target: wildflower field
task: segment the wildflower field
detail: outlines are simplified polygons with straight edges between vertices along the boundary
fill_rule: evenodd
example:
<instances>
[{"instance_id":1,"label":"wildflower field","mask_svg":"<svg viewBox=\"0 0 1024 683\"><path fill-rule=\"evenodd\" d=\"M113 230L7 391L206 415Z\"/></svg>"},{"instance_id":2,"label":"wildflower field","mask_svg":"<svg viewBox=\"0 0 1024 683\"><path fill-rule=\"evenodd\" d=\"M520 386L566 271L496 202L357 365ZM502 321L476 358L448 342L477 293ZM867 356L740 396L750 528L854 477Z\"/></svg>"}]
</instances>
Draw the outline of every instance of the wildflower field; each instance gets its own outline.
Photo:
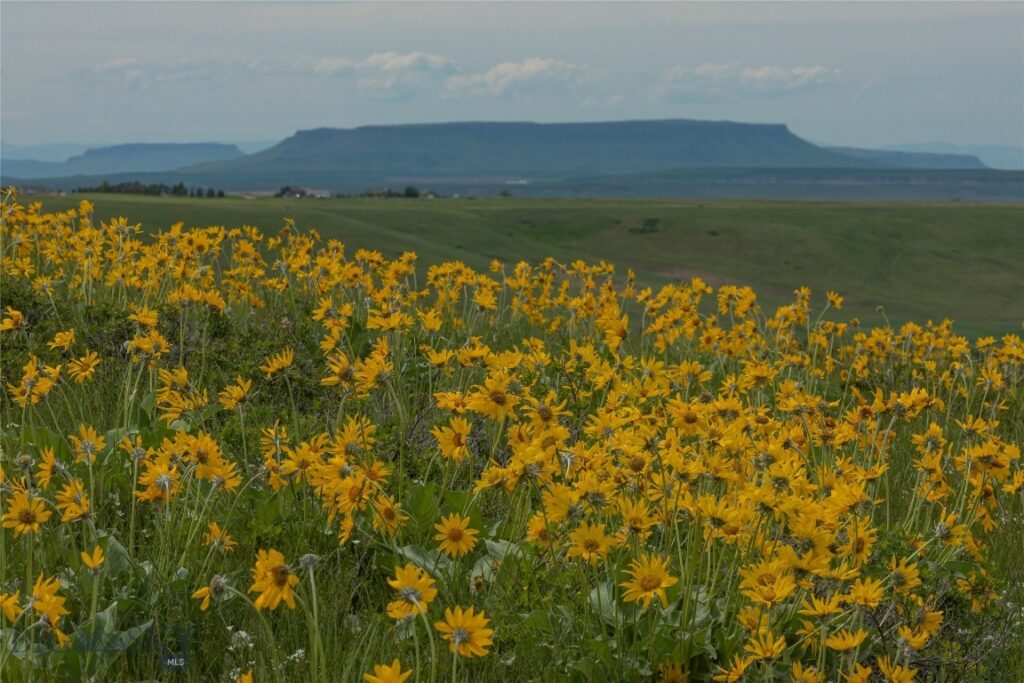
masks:
<instances>
[{"instance_id":1,"label":"wildflower field","mask_svg":"<svg viewBox=\"0 0 1024 683\"><path fill-rule=\"evenodd\" d=\"M1024 468L1024 343L1019 334L967 339L950 322L867 329L844 317L842 294L796 289L791 303L767 311L747 286L710 287L697 276L652 290L606 263L494 263L483 273L456 262L420 264L412 252L390 260L293 225L143 229L128 219L95 221L91 204L50 214L9 194L2 206L2 478L0 677L5 681L161 680L430 682L447 681L1011 681L1024 679Z\"/></svg>"}]
</instances>

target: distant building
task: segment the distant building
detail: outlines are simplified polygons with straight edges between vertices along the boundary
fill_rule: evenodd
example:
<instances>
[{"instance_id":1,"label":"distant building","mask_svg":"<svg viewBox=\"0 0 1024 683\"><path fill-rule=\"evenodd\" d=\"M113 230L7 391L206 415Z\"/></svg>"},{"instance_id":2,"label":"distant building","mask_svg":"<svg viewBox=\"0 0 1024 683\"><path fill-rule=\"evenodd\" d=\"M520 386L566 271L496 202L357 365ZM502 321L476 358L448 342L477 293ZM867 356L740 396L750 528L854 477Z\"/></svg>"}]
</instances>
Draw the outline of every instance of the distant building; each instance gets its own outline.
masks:
<instances>
[{"instance_id":1,"label":"distant building","mask_svg":"<svg viewBox=\"0 0 1024 683\"><path fill-rule=\"evenodd\" d=\"M304 198L310 195L304 188L294 186L283 186L275 196L286 198Z\"/></svg>"},{"instance_id":2,"label":"distant building","mask_svg":"<svg viewBox=\"0 0 1024 683\"><path fill-rule=\"evenodd\" d=\"M368 198L381 198L386 199L403 197L402 193L390 187L383 187L379 188L372 188L364 192L362 196Z\"/></svg>"}]
</instances>

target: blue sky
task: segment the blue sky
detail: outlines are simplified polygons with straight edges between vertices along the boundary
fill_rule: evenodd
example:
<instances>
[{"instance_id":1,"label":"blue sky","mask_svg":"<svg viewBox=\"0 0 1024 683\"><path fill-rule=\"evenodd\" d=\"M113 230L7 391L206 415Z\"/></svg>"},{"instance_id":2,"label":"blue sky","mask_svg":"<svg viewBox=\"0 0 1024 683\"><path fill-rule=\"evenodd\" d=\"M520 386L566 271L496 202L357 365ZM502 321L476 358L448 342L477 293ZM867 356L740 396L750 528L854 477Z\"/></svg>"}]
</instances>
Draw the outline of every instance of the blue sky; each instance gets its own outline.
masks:
<instances>
[{"instance_id":1,"label":"blue sky","mask_svg":"<svg viewBox=\"0 0 1024 683\"><path fill-rule=\"evenodd\" d=\"M794 132L815 141L865 146L940 140L963 144L1024 144L1024 3L492 3L99 3L17 3L0 3L0 135L9 143L172 141L234 141L276 139L312 127L455 120L608 120L632 118L689 118L788 123Z\"/></svg>"}]
</instances>

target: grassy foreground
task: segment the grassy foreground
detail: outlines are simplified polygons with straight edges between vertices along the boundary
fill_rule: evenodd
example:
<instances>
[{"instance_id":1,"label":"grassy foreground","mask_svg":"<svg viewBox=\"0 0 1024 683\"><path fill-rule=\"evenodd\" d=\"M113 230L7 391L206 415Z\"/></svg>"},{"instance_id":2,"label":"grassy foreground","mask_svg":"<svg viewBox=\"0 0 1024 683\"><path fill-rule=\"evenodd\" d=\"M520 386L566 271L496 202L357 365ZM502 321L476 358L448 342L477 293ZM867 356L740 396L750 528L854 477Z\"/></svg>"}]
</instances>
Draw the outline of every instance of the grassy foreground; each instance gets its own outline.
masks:
<instances>
[{"instance_id":1,"label":"grassy foreground","mask_svg":"<svg viewBox=\"0 0 1024 683\"><path fill-rule=\"evenodd\" d=\"M846 295L846 312L871 326L953 318L957 330L972 337L1020 331L1024 313L1024 232L1021 205L981 205L964 203L727 201L498 199L411 201L378 200L190 199L94 195L98 220L129 216L148 230L164 229L181 220L189 227L257 225L267 229L281 226L283 217L292 217L299 228L319 230L326 238L338 238L353 247L377 249L390 258L412 249L428 264L456 258L475 268L484 268L491 259L538 261L549 256L568 263L576 259L609 261L621 269L634 268L643 283L657 285L698 275L711 284L751 285L768 307L785 304L799 285L819 291L834 289ZM62 210L75 207L78 197L44 197L45 210Z\"/></svg>"},{"instance_id":2,"label":"grassy foreground","mask_svg":"<svg viewBox=\"0 0 1024 683\"><path fill-rule=\"evenodd\" d=\"M3 528L0 532L0 676L3 680L388 681L977 681L1020 678L1024 588L1024 474L1019 453L1024 431L1024 341L1017 335L971 341L942 324L868 328L847 324L841 295L801 289L778 310L763 305L750 287L712 286L697 276L651 290L605 264L538 258L532 263L503 259L480 269L406 254L391 258L297 229L172 228L146 236L129 221L100 221L90 206L44 215L8 198L3 203L0 438Z\"/></svg>"}]
</instances>

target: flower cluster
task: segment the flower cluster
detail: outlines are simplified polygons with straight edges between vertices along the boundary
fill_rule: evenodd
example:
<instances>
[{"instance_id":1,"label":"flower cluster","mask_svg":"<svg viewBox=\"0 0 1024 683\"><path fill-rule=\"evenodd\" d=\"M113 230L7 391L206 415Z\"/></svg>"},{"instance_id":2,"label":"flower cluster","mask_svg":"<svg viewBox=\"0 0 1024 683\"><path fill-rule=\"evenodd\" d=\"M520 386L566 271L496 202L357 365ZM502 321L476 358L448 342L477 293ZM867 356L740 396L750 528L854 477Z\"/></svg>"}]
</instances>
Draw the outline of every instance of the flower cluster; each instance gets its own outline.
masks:
<instances>
[{"instance_id":1,"label":"flower cluster","mask_svg":"<svg viewBox=\"0 0 1024 683\"><path fill-rule=\"evenodd\" d=\"M823 315L841 309L844 299L830 291L815 315L810 290L798 288L791 303L766 312L750 287L712 287L698 278L651 289L605 263L495 263L484 273L456 261L420 268L411 252L392 259L288 226L272 236L250 226L187 229L180 223L147 236L123 219L96 224L89 205L54 215L9 199L3 204L4 416L2 494L9 567L40 567L46 545L79 544L92 593L66 607L55 563L30 586L3 571L3 613L10 623L38 618L39 632L66 643L62 624L96 617L95 593L113 600L116 587L100 580L113 549L137 588L155 591L185 566L197 613L223 609L267 641L298 637L314 680L328 680L331 654L325 604L359 624L331 627L353 653L372 644L381 654L365 681L399 681L444 667L485 678L538 678L544 670L582 679L865 681L970 676L965 661L994 676L1020 628L999 615L1022 581L1004 544L1021 538L1024 483L1020 446L1024 425L1024 343L1018 335L970 340L955 333L952 322L867 329ZM235 662L238 671L271 677L290 664L270 648L260 662ZM285 624L293 609L308 615L308 637ZM138 600L137 623L151 619L162 600ZM992 630L976 643L962 636L973 629ZM380 636L383 614L394 639ZM284 605L284 620L263 615Z\"/></svg>"}]
</instances>

